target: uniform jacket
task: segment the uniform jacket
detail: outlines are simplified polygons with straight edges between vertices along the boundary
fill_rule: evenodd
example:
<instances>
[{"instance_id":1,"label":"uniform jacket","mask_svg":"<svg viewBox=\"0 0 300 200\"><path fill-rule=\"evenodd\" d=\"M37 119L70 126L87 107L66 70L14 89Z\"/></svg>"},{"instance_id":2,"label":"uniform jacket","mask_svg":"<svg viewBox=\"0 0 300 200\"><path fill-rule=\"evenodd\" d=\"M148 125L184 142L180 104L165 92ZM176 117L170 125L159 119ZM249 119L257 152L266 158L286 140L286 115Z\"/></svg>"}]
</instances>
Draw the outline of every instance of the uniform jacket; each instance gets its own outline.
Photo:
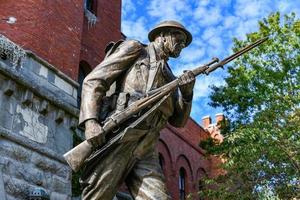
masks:
<instances>
[{"instance_id":1,"label":"uniform jacket","mask_svg":"<svg viewBox=\"0 0 300 200\"><path fill-rule=\"evenodd\" d=\"M112 83L116 82L116 91L119 95L118 104L129 104L142 97L149 91L162 86L171 81L175 78L170 69L167 63L163 60L158 59L155 50L153 42L147 46L135 40L129 40L118 42L108 50L105 58L85 79L83 83L82 90L81 107L80 111L79 124L83 125L86 120L93 119L99 120L99 115L102 104L102 100ZM172 125L178 127L184 126L189 116L191 108L191 103L183 99L178 90L176 90L159 108L165 119ZM128 101L123 99L128 97Z\"/></svg>"}]
</instances>

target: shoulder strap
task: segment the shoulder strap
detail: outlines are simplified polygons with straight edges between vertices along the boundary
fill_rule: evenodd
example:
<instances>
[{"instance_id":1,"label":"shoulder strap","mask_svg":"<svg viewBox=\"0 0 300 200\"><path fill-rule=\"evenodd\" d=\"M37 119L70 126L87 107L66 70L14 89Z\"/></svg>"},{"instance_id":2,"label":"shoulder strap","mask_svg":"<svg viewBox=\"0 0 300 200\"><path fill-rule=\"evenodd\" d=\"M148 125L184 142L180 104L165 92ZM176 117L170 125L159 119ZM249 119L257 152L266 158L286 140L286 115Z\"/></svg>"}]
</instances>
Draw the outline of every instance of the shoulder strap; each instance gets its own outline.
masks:
<instances>
[{"instance_id":1,"label":"shoulder strap","mask_svg":"<svg viewBox=\"0 0 300 200\"><path fill-rule=\"evenodd\" d=\"M150 59L150 64L149 75L148 77L146 90L147 92L150 91L154 81L155 77L157 73L158 67L157 68L158 61L157 63L156 53L152 43L150 43L150 45L148 47L148 51Z\"/></svg>"}]
</instances>

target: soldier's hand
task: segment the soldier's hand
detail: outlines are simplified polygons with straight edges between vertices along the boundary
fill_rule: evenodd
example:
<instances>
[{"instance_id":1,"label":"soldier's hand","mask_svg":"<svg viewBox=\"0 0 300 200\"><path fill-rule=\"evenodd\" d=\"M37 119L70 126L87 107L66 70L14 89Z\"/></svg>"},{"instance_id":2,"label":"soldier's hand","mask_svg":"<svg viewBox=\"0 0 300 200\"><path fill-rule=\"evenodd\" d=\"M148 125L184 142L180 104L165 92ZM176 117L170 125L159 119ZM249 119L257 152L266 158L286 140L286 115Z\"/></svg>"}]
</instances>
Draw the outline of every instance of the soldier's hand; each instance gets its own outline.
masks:
<instances>
[{"instance_id":1,"label":"soldier's hand","mask_svg":"<svg viewBox=\"0 0 300 200\"><path fill-rule=\"evenodd\" d=\"M91 119L85 122L85 136L87 141L93 145L93 147L97 147L105 143L105 138L104 134L100 134L103 133L103 130L99 123L95 120L93 119Z\"/></svg>"},{"instance_id":2,"label":"soldier's hand","mask_svg":"<svg viewBox=\"0 0 300 200\"><path fill-rule=\"evenodd\" d=\"M179 87L182 95L184 99L189 100L191 100L193 95L193 90L195 82L195 76L192 71L188 70L186 71L184 71L183 76L182 74L179 78Z\"/></svg>"}]
</instances>

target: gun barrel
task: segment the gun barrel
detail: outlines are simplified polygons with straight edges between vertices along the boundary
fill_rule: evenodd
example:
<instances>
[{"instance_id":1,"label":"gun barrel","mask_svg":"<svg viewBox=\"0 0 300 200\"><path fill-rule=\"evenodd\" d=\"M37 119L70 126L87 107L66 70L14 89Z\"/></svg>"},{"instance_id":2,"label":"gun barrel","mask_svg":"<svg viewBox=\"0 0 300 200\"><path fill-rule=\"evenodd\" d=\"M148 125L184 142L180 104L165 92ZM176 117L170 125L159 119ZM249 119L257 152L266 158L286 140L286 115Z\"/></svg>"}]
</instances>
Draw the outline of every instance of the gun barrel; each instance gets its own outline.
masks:
<instances>
[{"instance_id":1,"label":"gun barrel","mask_svg":"<svg viewBox=\"0 0 300 200\"><path fill-rule=\"evenodd\" d=\"M224 59L220 62L215 64L208 68L205 72L207 75L213 71L220 67L222 67L226 64L237 58L247 52L264 42L268 39L268 36L261 39L260 39L249 45L248 45L235 53L228 57Z\"/></svg>"},{"instance_id":2,"label":"gun barrel","mask_svg":"<svg viewBox=\"0 0 300 200\"><path fill-rule=\"evenodd\" d=\"M222 65L224 65L230 62L238 57L243 54L247 52L264 42L269 38L267 37L263 37L265 38L262 38L249 45L248 45L235 53L232 55L228 57L221 61Z\"/></svg>"},{"instance_id":3,"label":"gun barrel","mask_svg":"<svg viewBox=\"0 0 300 200\"><path fill-rule=\"evenodd\" d=\"M206 64L196 68L192 70L193 74L196 76L205 72L209 67L210 66L215 63L219 62L219 59L217 58L213 58L210 62Z\"/></svg>"}]
</instances>

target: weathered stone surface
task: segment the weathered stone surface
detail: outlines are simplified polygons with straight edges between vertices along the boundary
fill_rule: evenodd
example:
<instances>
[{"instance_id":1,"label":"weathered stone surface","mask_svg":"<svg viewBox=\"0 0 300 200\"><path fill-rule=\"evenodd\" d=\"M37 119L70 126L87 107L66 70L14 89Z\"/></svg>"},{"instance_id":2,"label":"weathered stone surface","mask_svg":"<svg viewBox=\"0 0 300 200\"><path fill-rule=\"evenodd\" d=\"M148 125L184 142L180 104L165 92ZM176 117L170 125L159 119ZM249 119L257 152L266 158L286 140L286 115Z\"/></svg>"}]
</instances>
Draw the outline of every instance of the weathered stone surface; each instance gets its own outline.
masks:
<instances>
[{"instance_id":1,"label":"weathered stone surface","mask_svg":"<svg viewBox=\"0 0 300 200\"><path fill-rule=\"evenodd\" d=\"M26 199L28 195L29 189L29 185L25 182L22 180L10 177L11 176L3 175L3 178L5 187L5 191L12 196L13 196L17 199Z\"/></svg>"},{"instance_id":2,"label":"weathered stone surface","mask_svg":"<svg viewBox=\"0 0 300 200\"><path fill-rule=\"evenodd\" d=\"M62 124L58 124L60 125L56 127L55 139L56 143L56 148L57 152L58 152L63 155L65 153L70 149L71 149L73 142L72 135L69 131L71 130ZM67 133L69 134L66 134Z\"/></svg>"},{"instance_id":3,"label":"weathered stone surface","mask_svg":"<svg viewBox=\"0 0 300 200\"><path fill-rule=\"evenodd\" d=\"M53 200L71 200L71 197L67 195L58 193L56 192L52 192L50 196L50 199Z\"/></svg>"},{"instance_id":4,"label":"weathered stone surface","mask_svg":"<svg viewBox=\"0 0 300 200\"><path fill-rule=\"evenodd\" d=\"M10 101L10 97L9 97L5 95L3 96L2 97L2 102L0 108L1 112L0 113L0 126L2 126L2 127L10 130L12 127L13 119L13 115L15 111L15 106L16 106L14 101Z\"/></svg>"},{"instance_id":5,"label":"weathered stone surface","mask_svg":"<svg viewBox=\"0 0 300 200\"><path fill-rule=\"evenodd\" d=\"M14 197L8 194L6 194L6 200L19 200Z\"/></svg>"},{"instance_id":6,"label":"weathered stone surface","mask_svg":"<svg viewBox=\"0 0 300 200\"><path fill-rule=\"evenodd\" d=\"M45 143L47 142L47 138L48 128L47 124L44 124L43 120L41 120L40 113L33 111L31 108L20 105L17 105L16 112L14 120L13 131L22 135L34 141L41 143Z\"/></svg>"},{"instance_id":7,"label":"weathered stone surface","mask_svg":"<svg viewBox=\"0 0 300 200\"><path fill-rule=\"evenodd\" d=\"M0 61L0 73L2 73L7 77L17 80L18 83L32 90L33 93L37 93L41 98L46 99L56 106L67 111L76 116L77 116L79 112L77 108L77 100L73 97L53 84L51 83L43 77L39 76L37 76L32 72L27 70L26 65L24 68L20 68L18 71L14 70L9 66L4 63Z\"/></svg>"},{"instance_id":8,"label":"weathered stone surface","mask_svg":"<svg viewBox=\"0 0 300 200\"><path fill-rule=\"evenodd\" d=\"M78 97L78 89L76 88L73 89L73 95L72 93L73 98L77 99Z\"/></svg>"},{"instance_id":9,"label":"weathered stone surface","mask_svg":"<svg viewBox=\"0 0 300 200\"><path fill-rule=\"evenodd\" d=\"M49 82L54 84L55 79L55 75L53 71L49 70L48 73L47 78Z\"/></svg>"},{"instance_id":10,"label":"weathered stone surface","mask_svg":"<svg viewBox=\"0 0 300 200\"><path fill-rule=\"evenodd\" d=\"M56 112L55 121L58 123L62 123L64 119L65 115L65 112L63 110L59 110Z\"/></svg>"},{"instance_id":11,"label":"weathered stone surface","mask_svg":"<svg viewBox=\"0 0 300 200\"><path fill-rule=\"evenodd\" d=\"M77 88L54 69L50 69L39 62L33 57L27 57L24 61L22 67L17 68L13 68L11 63L5 63L0 60L0 165L0 200L13 200L28 199L28 195L30 190L36 187L42 187L51 195L51 199L63 200L64 199L71 199L71 171L67 164L61 156L72 147L72 129L75 129L76 118L78 114L77 103L76 98L72 97L74 92Z\"/></svg>"},{"instance_id":12,"label":"weathered stone surface","mask_svg":"<svg viewBox=\"0 0 300 200\"><path fill-rule=\"evenodd\" d=\"M27 89L25 92L24 94L23 92L22 100L22 104L27 105L27 106L31 104L33 100L33 95L32 91L31 91Z\"/></svg>"},{"instance_id":13,"label":"weathered stone surface","mask_svg":"<svg viewBox=\"0 0 300 200\"><path fill-rule=\"evenodd\" d=\"M49 70L45 67L42 65L41 66L39 74L41 76L47 78L47 75Z\"/></svg>"},{"instance_id":14,"label":"weathered stone surface","mask_svg":"<svg viewBox=\"0 0 300 200\"><path fill-rule=\"evenodd\" d=\"M73 93L73 87L68 83L64 80L58 76L56 75L55 77L54 84L61 89L70 95L74 94Z\"/></svg>"},{"instance_id":15,"label":"weathered stone surface","mask_svg":"<svg viewBox=\"0 0 300 200\"><path fill-rule=\"evenodd\" d=\"M39 111L39 113L43 114L41 115L46 115L48 112L48 108L49 106L48 101L44 100L42 100L40 104Z\"/></svg>"},{"instance_id":16,"label":"weathered stone surface","mask_svg":"<svg viewBox=\"0 0 300 200\"><path fill-rule=\"evenodd\" d=\"M44 157L36 153L34 153L31 160L34 165L41 170L45 172L49 172L56 173L57 170L59 170L60 166L58 163L50 159Z\"/></svg>"},{"instance_id":17,"label":"weathered stone surface","mask_svg":"<svg viewBox=\"0 0 300 200\"><path fill-rule=\"evenodd\" d=\"M15 92L16 86L15 82L11 80L9 80L5 83L4 88L4 94L8 96L10 96Z\"/></svg>"},{"instance_id":18,"label":"weathered stone surface","mask_svg":"<svg viewBox=\"0 0 300 200\"><path fill-rule=\"evenodd\" d=\"M13 147L13 145L9 145L8 147L11 151L11 156L12 154L11 158L19 161L25 163L29 163L30 161L30 157L31 159L32 152L25 148L21 146L14 145Z\"/></svg>"},{"instance_id":19,"label":"weathered stone surface","mask_svg":"<svg viewBox=\"0 0 300 200\"><path fill-rule=\"evenodd\" d=\"M3 166L0 162L0 199L2 200L6 200L6 194L4 186L3 177L3 173L2 171L3 167Z\"/></svg>"},{"instance_id":20,"label":"weathered stone surface","mask_svg":"<svg viewBox=\"0 0 300 200\"><path fill-rule=\"evenodd\" d=\"M69 123L70 129L75 130L77 128L78 124L78 119L77 118L74 118L70 119L70 125Z\"/></svg>"},{"instance_id":21,"label":"weathered stone surface","mask_svg":"<svg viewBox=\"0 0 300 200\"><path fill-rule=\"evenodd\" d=\"M64 194L70 194L71 192L71 186L72 185L68 184L68 180L66 180L54 175L52 178L52 188L51 186L52 191L53 191Z\"/></svg>"},{"instance_id":22,"label":"weathered stone surface","mask_svg":"<svg viewBox=\"0 0 300 200\"><path fill-rule=\"evenodd\" d=\"M41 66L40 64L33 59L29 57L28 56L26 60L25 58L26 62L27 63L22 64L25 66L36 74L39 74Z\"/></svg>"}]
</instances>

